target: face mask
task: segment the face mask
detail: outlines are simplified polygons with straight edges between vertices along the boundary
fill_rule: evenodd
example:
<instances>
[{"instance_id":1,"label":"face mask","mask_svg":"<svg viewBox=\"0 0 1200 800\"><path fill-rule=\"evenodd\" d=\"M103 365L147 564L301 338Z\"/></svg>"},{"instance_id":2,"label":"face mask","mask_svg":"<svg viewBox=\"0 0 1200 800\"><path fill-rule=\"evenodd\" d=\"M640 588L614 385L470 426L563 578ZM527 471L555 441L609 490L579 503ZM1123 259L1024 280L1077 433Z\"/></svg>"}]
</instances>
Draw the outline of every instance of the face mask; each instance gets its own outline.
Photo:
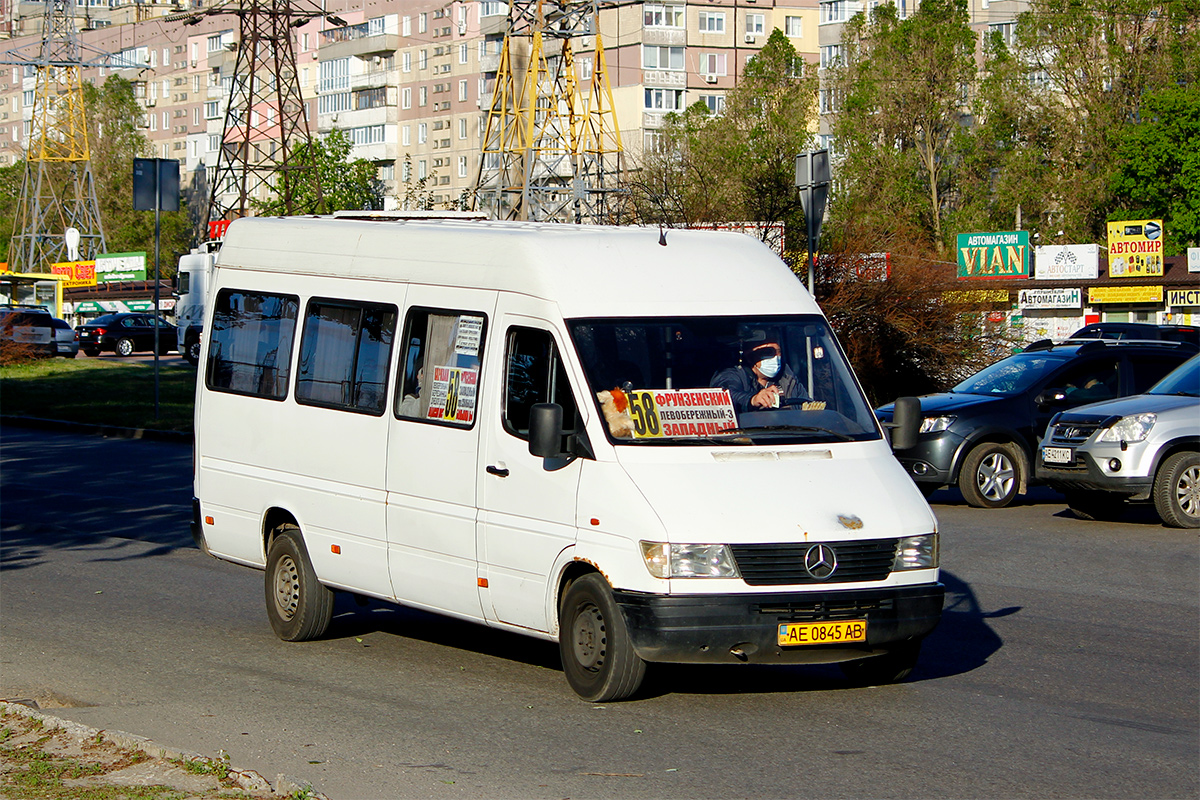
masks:
<instances>
[{"instance_id":1,"label":"face mask","mask_svg":"<svg viewBox=\"0 0 1200 800\"><path fill-rule=\"evenodd\" d=\"M768 378L773 378L779 373L781 366L781 359L778 355L763 360L758 363L758 369L761 374Z\"/></svg>"}]
</instances>

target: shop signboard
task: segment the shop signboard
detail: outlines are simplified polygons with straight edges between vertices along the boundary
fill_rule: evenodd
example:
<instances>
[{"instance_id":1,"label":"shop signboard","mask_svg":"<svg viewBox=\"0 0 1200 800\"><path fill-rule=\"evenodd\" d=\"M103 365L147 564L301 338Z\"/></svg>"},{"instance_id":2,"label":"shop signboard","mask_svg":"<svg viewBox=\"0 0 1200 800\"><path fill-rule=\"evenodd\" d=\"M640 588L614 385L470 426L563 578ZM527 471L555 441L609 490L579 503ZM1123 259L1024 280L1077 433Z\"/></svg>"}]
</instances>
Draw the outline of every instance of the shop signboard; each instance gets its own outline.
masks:
<instances>
[{"instance_id":1,"label":"shop signboard","mask_svg":"<svg viewBox=\"0 0 1200 800\"><path fill-rule=\"evenodd\" d=\"M96 266L95 261L69 261L56 263L51 265L51 274L62 275L68 278L61 284L65 288L90 287L96 285Z\"/></svg>"},{"instance_id":2,"label":"shop signboard","mask_svg":"<svg viewBox=\"0 0 1200 800\"><path fill-rule=\"evenodd\" d=\"M1189 247L1187 250L1187 255L1188 273L1200 273L1200 247Z\"/></svg>"},{"instance_id":3,"label":"shop signboard","mask_svg":"<svg viewBox=\"0 0 1200 800\"><path fill-rule=\"evenodd\" d=\"M70 304L64 304L68 311L78 314L94 314L140 312L148 312L153 311L154 305L153 300L145 300L107 301L80 301L74 304L73 308L69 308ZM160 311L167 311L173 308L176 301L172 298L160 300Z\"/></svg>"},{"instance_id":4,"label":"shop signboard","mask_svg":"<svg viewBox=\"0 0 1200 800\"><path fill-rule=\"evenodd\" d=\"M1164 296L1164 286L1117 286L1089 287L1088 294L1088 303L1093 304L1118 303L1122 304L1143 303L1162 303Z\"/></svg>"},{"instance_id":5,"label":"shop signboard","mask_svg":"<svg viewBox=\"0 0 1200 800\"><path fill-rule=\"evenodd\" d=\"M1200 307L1200 288L1192 289L1174 289L1168 290L1167 297L1167 305L1173 308L1178 307Z\"/></svg>"},{"instance_id":6,"label":"shop signboard","mask_svg":"<svg viewBox=\"0 0 1200 800\"><path fill-rule=\"evenodd\" d=\"M1107 227L1108 261L1109 276L1113 278L1155 277L1164 275L1163 229L1161 220L1127 220L1110 222Z\"/></svg>"},{"instance_id":7,"label":"shop signboard","mask_svg":"<svg viewBox=\"0 0 1200 800\"><path fill-rule=\"evenodd\" d=\"M1027 231L959 234L957 238L958 279L1009 279L1029 276L1029 235Z\"/></svg>"},{"instance_id":8,"label":"shop signboard","mask_svg":"<svg viewBox=\"0 0 1200 800\"><path fill-rule=\"evenodd\" d=\"M96 278L99 283L107 283L123 281L146 281L146 252L141 252L99 254L96 259Z\"/></svg>"},{"instance_id":9,"label":"shop signboard","mask_svg":"<svg viewBox=\"0 0 1200 800\"><path fill-rule=\"evenodd\" d=\"M1077 244L1075 245L1054 245L1038 246L1034 248L1034 278L1038 280L1084 280L1097 279L1099 275L1099 244Z\"/></svg>"},{"instance_id":10,"label":"shop signboard","mask_svg":"<svg viewBox=\"0 0 1200 800\"><path fill-rule=\"evenodd\" d=\"M1082 309L1082 289L1075 287L1071 288L1023 289L1019 292L1018 306L1022 309Z\"/></svg>"},{"instance_id":11,"label":"shop signboard","mask_svg":"<svg viewBox=\"0 0 1200 800\"><path fill-rule=\"evenodd\" d=\"M962 305L1008 303L1010 298L1008 289L981 289L978 290L948 291L943 293L943 300L949 304Z\"/></svg>"}]
</instances>

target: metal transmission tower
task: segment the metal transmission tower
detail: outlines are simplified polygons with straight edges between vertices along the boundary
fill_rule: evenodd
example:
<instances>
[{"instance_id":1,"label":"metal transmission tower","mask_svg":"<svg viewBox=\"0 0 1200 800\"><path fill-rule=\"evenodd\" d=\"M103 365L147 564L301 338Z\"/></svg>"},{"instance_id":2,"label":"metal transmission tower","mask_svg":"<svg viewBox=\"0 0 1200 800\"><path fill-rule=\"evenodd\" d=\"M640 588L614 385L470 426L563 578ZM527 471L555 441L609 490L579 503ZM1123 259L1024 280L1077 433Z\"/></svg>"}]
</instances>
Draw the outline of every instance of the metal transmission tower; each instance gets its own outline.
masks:
<instances>
[{"instance_id":1,"label":"metal transmission tower","mask_svg":"<svg viewBox=\"0 0 1200 800\"><path fill-rule=\"evenodd\" d=\"M46 0L41 43L7 51L0 59L0 63L36 68L36 76L31 128L27 143L25 168L10 250L10 268L17 272L48 271L48 264L70 260L89 260L106 249L92 172L81 79L82 66L119 66L106 53L91 51L98 57L85 63L74 20L75 0ZM78 242L68 240L67 231L78 231Z\"/></svg>"},{"instance_id":2,"label":"metal transmission tower","mask_svg":"<svg viewBox=\"0 0 1200 800\"><path fill-rule=\"evenodd\" d=\"M623 165L623 152L599 26L598 0L515 0L510 7L493 96L489 107L476 192L476 207L496 218L585 222L611 222L619 212L618 183ZM579 41L583 52L589 38L594 39L590 75L585 92L577 77L574 42ZM516 44L528 40L528 55L522 71Z\"/></svg>"},{"instance_id":3,"label":"metal transmission tower","mask_svg":"<svg viewBox=\"0 0 1200 800\"><path fill-rule=\"evenodd\" d=\"M237 51L217 162L210 176L210 196L205 217L205 230L210 222L230 220L251 214L251 199L262 199L272 190L281 198L286 214L294 213L301 189L307 184L319 199L320 185L313 169L296 165L293 160L296 145L312 143L297 74L293 30L316 17L324 17L337 26L347 23L312 6L302 7L287 0L232 0L186 17L186 24L197 24L204 15L236 15L240 21Z\"/></svg>"}]
</instances>

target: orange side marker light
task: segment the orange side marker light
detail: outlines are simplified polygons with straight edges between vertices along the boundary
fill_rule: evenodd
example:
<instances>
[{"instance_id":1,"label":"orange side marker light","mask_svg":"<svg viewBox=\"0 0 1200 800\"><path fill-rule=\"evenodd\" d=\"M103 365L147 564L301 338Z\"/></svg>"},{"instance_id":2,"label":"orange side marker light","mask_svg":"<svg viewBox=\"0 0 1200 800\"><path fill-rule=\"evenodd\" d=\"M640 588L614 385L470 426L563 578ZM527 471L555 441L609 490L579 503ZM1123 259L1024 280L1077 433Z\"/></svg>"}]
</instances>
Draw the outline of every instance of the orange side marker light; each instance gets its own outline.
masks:
<instances>
[{"instance_id":1,"label":"orange side marker light","mask_svg":"<svg viewBox=\"0 0 1200 800\"><path fill-rule=\"evenodd\" d=\"M334 554L341 554L341 549L340 545L334 544L331 547L331 552Z\"/></svg>"}]
</instances>

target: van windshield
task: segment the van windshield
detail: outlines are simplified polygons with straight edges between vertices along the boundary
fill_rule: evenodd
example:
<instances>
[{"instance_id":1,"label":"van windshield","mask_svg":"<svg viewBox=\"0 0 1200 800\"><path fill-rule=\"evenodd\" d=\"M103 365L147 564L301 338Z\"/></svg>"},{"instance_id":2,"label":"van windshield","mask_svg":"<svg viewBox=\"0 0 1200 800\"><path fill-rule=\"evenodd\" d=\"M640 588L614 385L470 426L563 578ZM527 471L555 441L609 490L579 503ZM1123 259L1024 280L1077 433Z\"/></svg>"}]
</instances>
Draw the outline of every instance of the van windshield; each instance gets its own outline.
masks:
<instances>
[{"instance_id":1,"label":"van windshield","mask_svg":"<svg viewBox=\"0 0 1200 800\"><path fill-rule=\"evenodd\" d=\"M826 321L819 316L709 317L568 320L568 325L588 380L590 392L603 416L610 440L623 444L762 444L861 441L879 438L879 427Z\"/></svg>"}]
</instances>

